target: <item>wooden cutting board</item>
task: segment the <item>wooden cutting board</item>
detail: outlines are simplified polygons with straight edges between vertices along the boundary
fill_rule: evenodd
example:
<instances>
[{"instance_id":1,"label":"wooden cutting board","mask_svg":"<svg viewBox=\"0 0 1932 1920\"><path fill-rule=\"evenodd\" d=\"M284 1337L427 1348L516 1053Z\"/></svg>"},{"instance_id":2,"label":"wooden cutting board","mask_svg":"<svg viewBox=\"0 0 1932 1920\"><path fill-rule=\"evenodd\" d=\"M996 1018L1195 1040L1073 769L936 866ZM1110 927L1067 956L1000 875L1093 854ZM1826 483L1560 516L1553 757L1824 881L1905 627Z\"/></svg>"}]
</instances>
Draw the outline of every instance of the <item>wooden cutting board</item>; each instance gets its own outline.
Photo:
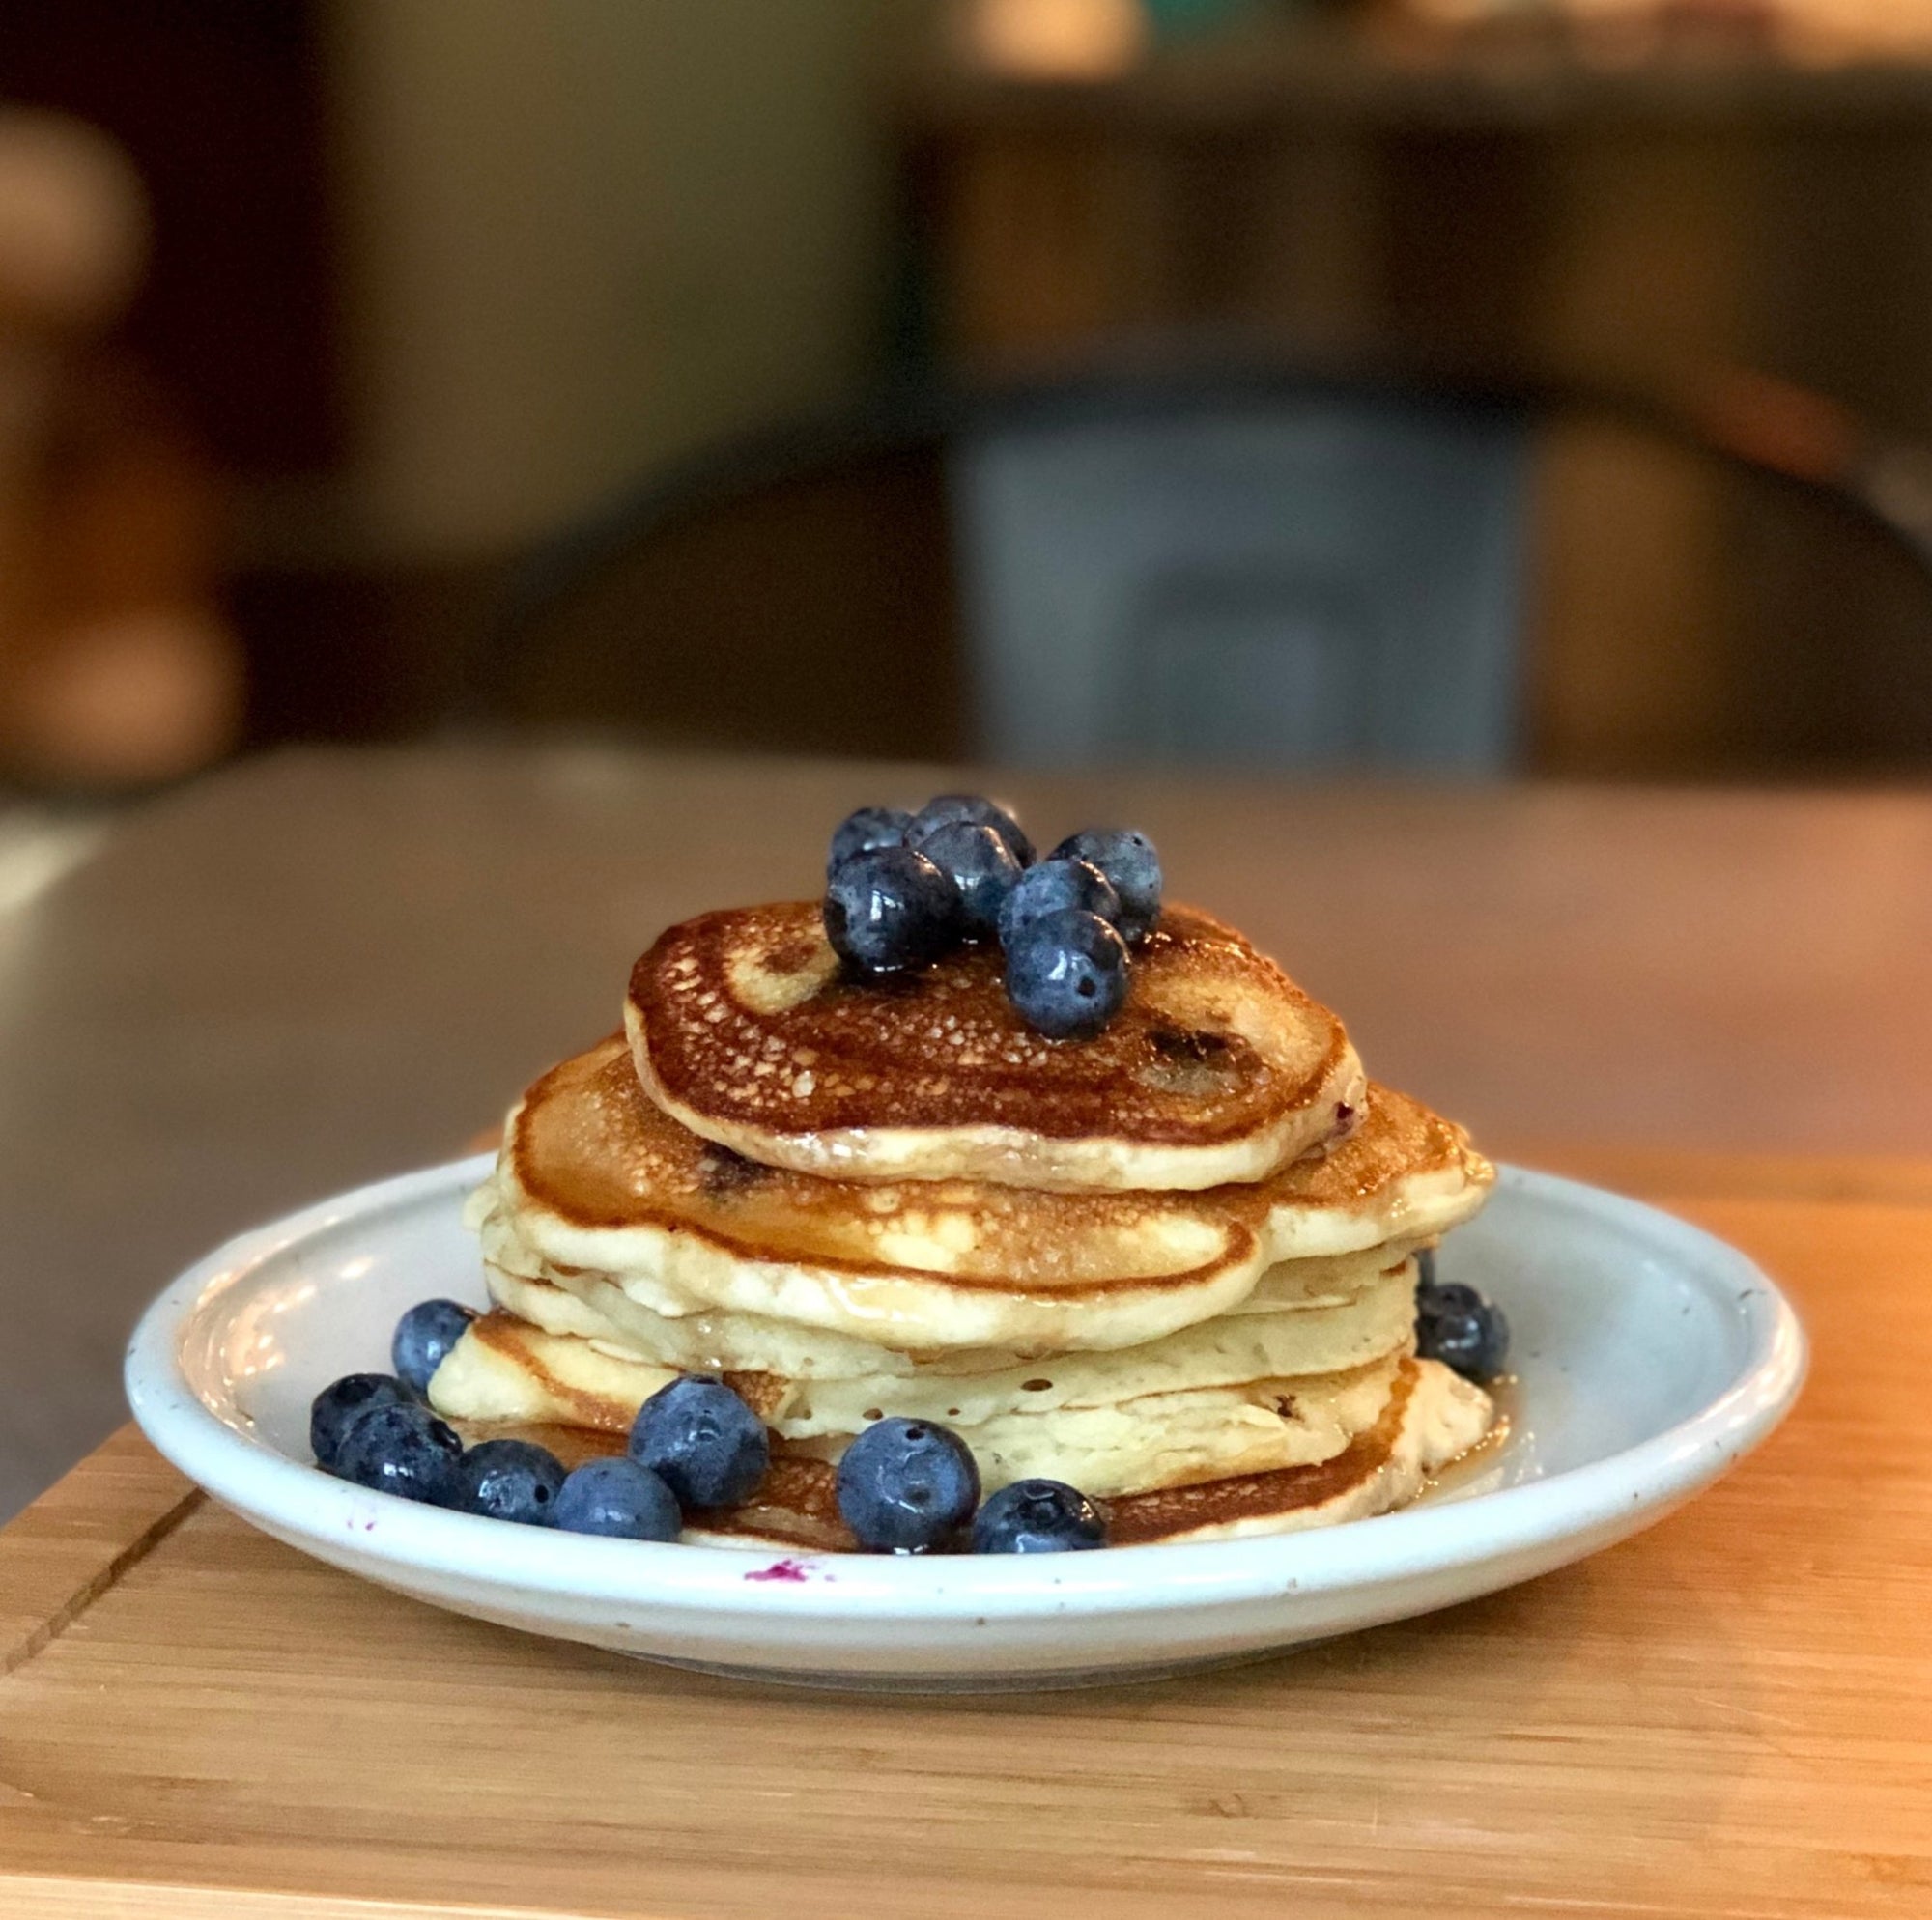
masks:
<instances>
[{"instance_id":1,"label":"wooden cutting board","mask_svg":"<svg viewBox=\"0 0 1932 1920\"><path fill-rule=\"evenodd\" d=\"M1687 1202L1683 1210L1758 1256L1793 1289L1816 1341L1813 1379L1790 1426L1724 1483L1652 1532L1577 1567L1492 1598L1251 1667L1140 1686L1030 1696L892 1700L760 1688L649 1667L439 1614L300 1558L205 1502L127 1431L0 1535L0 1912L13 1920L440 1915L756 1916L756 1920L1393 1915L1921 1915L1932 1913L1932 1483L1921 1437L1932 1351L1932 1206L1768 1196L1764 1179L1745 1198Z\"/></svg>"}]
</instances>

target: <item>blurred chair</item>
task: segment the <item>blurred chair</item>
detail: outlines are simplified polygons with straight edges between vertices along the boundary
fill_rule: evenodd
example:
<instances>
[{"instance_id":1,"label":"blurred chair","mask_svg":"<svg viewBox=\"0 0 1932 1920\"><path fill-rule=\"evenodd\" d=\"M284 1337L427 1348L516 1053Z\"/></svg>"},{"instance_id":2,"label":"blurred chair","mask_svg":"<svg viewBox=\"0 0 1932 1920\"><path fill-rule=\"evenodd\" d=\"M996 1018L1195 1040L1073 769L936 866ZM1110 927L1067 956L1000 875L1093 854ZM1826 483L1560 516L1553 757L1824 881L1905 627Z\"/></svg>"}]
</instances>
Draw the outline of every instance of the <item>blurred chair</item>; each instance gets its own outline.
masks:
<instances>
[{"instance_id":1,"label":"blurred chair","mask_svg":"<svg viewBox=\"0 0 1932 1920\"><path fill-rule=\"evenodd\" d=\"M1776 493L1786 504L1898 548L1893 532L1832 476L1791 470L1704 419L1614 398L1535 388L1321 376L1272 366L1071 378L985 391L889 393L850 415L760 436L687 465L536 558L472 671L462 707L469 720L602 726L668 743L1070 765L1114 759L1258 768L1498 772L1523 760L1533 482L1538 448L1551 422L1593 411Z\"/></svg>"},{"instance_id":2,"label":"blurred chair","mask_svg":"<svg viewBox=\"0 0 1932 1920\"><path fill-rule=\"evenodd\" d=\"M1200 396L1184 406L1134 407L1123 394L1099 414L969 422L947 450L977 747L1006 764L1089 763L1121 756L1173 763L1306 768L1352 764L1478 772L1507 765L1516 748L1527 436L1515 414L1416 397L1303 393L1255 405L1249 396Z\"/></svg>"}]
</instances>

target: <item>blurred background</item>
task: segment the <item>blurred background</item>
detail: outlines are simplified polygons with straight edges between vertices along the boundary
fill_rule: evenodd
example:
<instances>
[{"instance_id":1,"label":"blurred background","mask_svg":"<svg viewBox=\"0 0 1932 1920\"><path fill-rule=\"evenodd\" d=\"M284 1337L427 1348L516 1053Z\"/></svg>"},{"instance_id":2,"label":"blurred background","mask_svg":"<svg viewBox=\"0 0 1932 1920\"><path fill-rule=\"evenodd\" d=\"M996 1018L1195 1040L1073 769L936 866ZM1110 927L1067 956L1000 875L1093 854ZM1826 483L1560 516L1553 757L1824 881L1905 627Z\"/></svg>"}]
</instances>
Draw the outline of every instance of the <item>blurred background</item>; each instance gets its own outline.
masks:
<instances>
[{"instance_id":1,"label":"blurred background","mask_svg":"<svg viewBox=\"0 0 1932 1920\"><path fill-rule=\"evenodd\" d=\"M22 806L141 791L270 744L539 725L694 746L1080 763L1106 760L1662 778L1918 779L1932 752L1932 0L72 0L0 14L0 773Z\"/></svg>"}]
</instances>

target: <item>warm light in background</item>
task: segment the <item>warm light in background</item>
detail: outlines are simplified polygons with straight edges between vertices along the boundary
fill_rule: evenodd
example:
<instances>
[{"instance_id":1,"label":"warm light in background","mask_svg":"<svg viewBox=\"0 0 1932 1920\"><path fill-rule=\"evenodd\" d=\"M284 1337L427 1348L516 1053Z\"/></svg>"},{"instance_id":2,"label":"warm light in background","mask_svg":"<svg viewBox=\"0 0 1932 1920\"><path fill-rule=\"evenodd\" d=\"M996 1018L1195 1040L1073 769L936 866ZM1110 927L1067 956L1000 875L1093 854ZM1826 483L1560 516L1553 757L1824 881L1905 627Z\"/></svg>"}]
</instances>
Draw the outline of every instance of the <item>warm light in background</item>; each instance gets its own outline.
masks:
<instances>
[{"instance_id":1,"label":"warm light in background","mask_svg":"<svg viewBox=\"0 0 1932 1920\"><path fill-rule=\"evenodd\" d=\"M1795 55L1838 58L1932 55L1932 0L1780 0L1775 10L1782 42Z\"/></svg>"},{"instance_id":2,"label":"warm light in background","mask_svg":"<svg viewBox=\"0 0 1932 1920\"><path fill-rule=\"evenodd\" d=\"M1841 60L1932 56L1932 0L1407 0L1408 12L1432 25L1452 30L1547 22L1570 23L1587 34L1640 30L1654 36L1694 35L1715 30L1757 33L1769 43L1801 60Z\"/></svg>"},{"instance_id":3,"label":"warm light in background","mask_svg":"<svg viewBox=\"0 0 1932 1920\"><path fill-rule=\"evenodd\" d=\"M964 37L972 58L983 67L1016 77L1037 80L1096 80L1111 77L1130 68L1142 50L1147 35L1147 17L1138 0L970 0L964 11Z\"/></svg>"}]
</instances>

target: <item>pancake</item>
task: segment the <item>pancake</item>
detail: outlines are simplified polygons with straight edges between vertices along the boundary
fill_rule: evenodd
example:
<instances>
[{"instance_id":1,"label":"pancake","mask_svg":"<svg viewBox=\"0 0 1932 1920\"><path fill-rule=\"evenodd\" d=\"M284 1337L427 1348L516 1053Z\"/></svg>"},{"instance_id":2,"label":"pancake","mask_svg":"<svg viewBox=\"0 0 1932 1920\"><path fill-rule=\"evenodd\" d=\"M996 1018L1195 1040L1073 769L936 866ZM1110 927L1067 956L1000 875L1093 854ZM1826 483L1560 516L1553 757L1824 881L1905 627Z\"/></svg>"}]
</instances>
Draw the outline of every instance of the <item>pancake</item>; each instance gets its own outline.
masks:
<instances>
[{"instance_id":1,"label":"pancake","mask_svg":"<svg viewBox=\"0 0 1932 1920\"><path fill-rule=\"evenodd\" d=\"M486 1281L499 1304L548 1329L604 1340L617 1349L685 1369L775 1371L801 1378L833 1379L883 1373L901 1375L936 1366L959 1374L997 1370L1047 1353L1108 1350L1035 1344L991 1348L896 1345L750 1313L668 1301L661 1285L649 1277L619 1277L542 1261L518 1235L513 1224L486 1204L474 1224L482 1241ZM1342 1307L1357 1301L1402 1267L1406 1250L1391 1246L1357 1255L1287 1262L1265 1271L1247 1296L1214 1320Z\"/></svg>"},{"instance_id":2,"label":"pancake","mask_svg":"<svg viewBox=\"0 0 1932 1920\"><path fill-rule=\"evenodd\" d=\"M1398 1261L1353 1299L1324 1307L1217 1318L1134 1348L1050 1356L962 1352L922 1366L873 1348L868 1368L863 1348L840 1372L816 1366L811 1335L772 1322L740 1341L738 1328L719 1329L696 1354L681 1339L686 1326L640 1310L609 1282L584 1291L491 1269L490 1292L503 1312L542 1332L591 1341L606 1353L659 1369L775 1376L791 1382L789 1434L854 1431L885 1411L938 1421L980 1421L1001 1413L1096 1405L1178 1388L1229 1386L1261 1378L1344 1371L1407 1347L1414 1326L1414 1262Z\"/></svg>"},{"instance_id":3,"label":"pancake","mask_svg":"<svg viewBox=\"0 0 1932 1920\"><path fill-rule=\"evenodd\" d=\"M608 1277L643 1307L671 1319L719 1311L760 1317L906 1353L982 1348L1031 1353L1134 1346L1243 1306L1277 1261L1331 1258L1423 1243L1478 1210L1493 1174L1459 1129L1387 1088L1368 1089L1354 1130L1323 1157L1295 1163L1264 1182L1199 1193L1042 1193L968 1181L862 1185L761 1167L697 1138L641 1095L622 1038L611 1039L545 1074L511 1114L497 1170L470 1211L490 1262L531 1278Z\"/></svg>"},{"instance_id":4,"label":"pancake","mask_svg":"<svg viewBox=\"0 0 1932 1920\"><path fill-rule=\"evenodd\" d=\"M1234 1386L1189 1388L1097 1405L999 1414L980 1422L948 1423L976 1457L984 1492L991 1492L1021 1479L1043 1477L1069 1482L1097 1499L1317 1462L1332 1457L1380 1419L1406 1356L1400 1354L1343 1373L1257 1379ZM855 1436L847 1432L807 1433L796 1437L836 1459ZM783 1425L818 1425L816 1421L786 1420Z\"/></svg>"},{"instance_id":5,"label":"pancake","mask_svg":"<svg viewBox=\"0 0 1932 1920\"><path fill-rule=\"evenodd\" d=\"M1495 1426L1495 1409L1488 1396L1436 1361L1407 1361L1378 1425L1330 1460L1314 1465L1156 1491L1111 1504L1110 1545L1172 1544L1301 1531L1382 1514L1407 1505L1423 1491L1428 1480L1482 1443Z\"/></svg>"},{"instance_id":6,"label":"pancake","mask_svg":"<svg viewBox=\"0 0 1932 1920\"><path fill-rule=\"evenodd\" d=\"M711 913L668 929L633 968L625 1022L639 1080L654 1102L695 1133L758 1164L847 1182L962 1179L1037 1189L1189 1191L1261 1179L1344 1132L1361 1103L1365 1076L1342 1025L1236 932L1194 909L1172 907L1135 950L1127 1000L1105 1032L1079 1042L1052 1042L1029 1030L1007 1002L997 946L967 946L921 973L883 982L847 977L826 939L815 901Z\"/></svg>"},{"instance_id":7,"label":"pancake","mask_svg":"<svg viewBox=\"0 0 1932 1920\"><path fill-rule=\"evenodd\" d=\"M835 1460L855 1434L882 1414L943 1418L974 1454L986 1491L1034 1475L1065 1480L1098 1497L1310 1463L1336 1455L1380 1418L1408 1348L1406 1328L1393 1352L1349 1370L1197 1383L1149 1393L1150 1373L1113 1355L1089 1360L1084 1400L1067 1392L1042 1394L1040 1410L1027 1410L1022 1383L1007 1379L900 1382L881 1407L866 1407L864 1394L755 1373L726 1376L775 1433ZM467 1422L559 1424L625 1434L643 1399L677 1376L673 1370L613 1354L589 1340L548 1333L499 1312L474 1322L444 1360L430 1384L430 1401L442 1416ZM1156 1369L1151 1378L1170 1382L1178 1376ZM1102 1369L1111 1362L1121 1369L1111 1380ZM1222 1374L1247 1370L1223 1363Z\"/></svg>"},{"instance_id":8,"label":"pancake","mask_svg":"<svg viewBox=\"0 0 1932 1920\"><path fill-rule=\"evenodd\" d=\"M538 1423L626 1435L643 1399L680 1376L676 1369L659 1368L607 1353L586 1340L545 1332L497 1311L474 1320L440 1364L429 1384L428 1399L439 1416L459 1423Z\"/></svg>"},{"instance_id":9,"label":"pancake","mask_svg":"<svg viewBox=\"0 0 1932 1920\"><path fill-rule=\"evenodd\" d=\"M1235 1475L1107 1500L1110 1547L1169 1544L1306 1530L1387 1512L1413 1501L1434 1475L1482 1442L1492 1426L1495 1411L1486 1396L1434 1361L1404 1362L1378 1420L1339 1453L1320 1462L1257 1474ZM779 1441L765 1481L747 1504L728 1512L701 1515L682 1536L688 1543L837 1553L858 1550L837 1511L834 1466ZM622 1452L622 1437L575 1426L459 1422L469 1441L510 1433L547 1445L570 1467L597 1454Z\"/></svg>"}]
</instances>

